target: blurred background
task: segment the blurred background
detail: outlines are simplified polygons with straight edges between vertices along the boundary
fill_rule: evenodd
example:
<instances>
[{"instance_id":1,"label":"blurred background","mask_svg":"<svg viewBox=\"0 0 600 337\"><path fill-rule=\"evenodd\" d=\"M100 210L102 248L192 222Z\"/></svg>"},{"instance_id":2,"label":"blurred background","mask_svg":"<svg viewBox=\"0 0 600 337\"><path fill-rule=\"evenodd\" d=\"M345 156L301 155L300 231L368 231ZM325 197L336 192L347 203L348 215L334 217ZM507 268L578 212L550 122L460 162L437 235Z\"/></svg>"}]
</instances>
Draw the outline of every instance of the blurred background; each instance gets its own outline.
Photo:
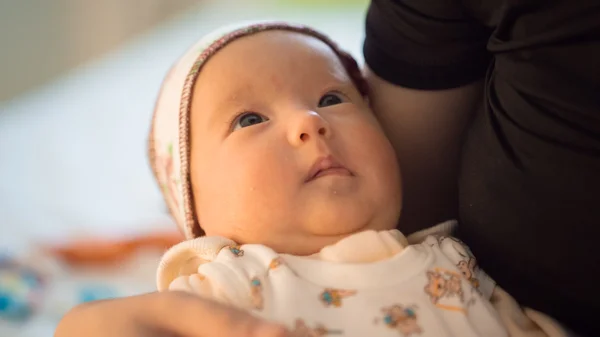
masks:
<instances>
[{"instance_id":1,"label":"blurred background","mask_svg":"<svg viewBox=\"0 0 600 337\"><path fill-rule=\"evenodd\" d=\"M146 158L146 139L155 98L167 69L196 39L220 25L244 19L279 19L308 24L328 34L361 62L364 16L369 0L0 0L0 336L51 336L58 319L72 306L84 301L153 291L156 264L165 247L180 239L153 180Z\"/></svg>"}]
</instances>

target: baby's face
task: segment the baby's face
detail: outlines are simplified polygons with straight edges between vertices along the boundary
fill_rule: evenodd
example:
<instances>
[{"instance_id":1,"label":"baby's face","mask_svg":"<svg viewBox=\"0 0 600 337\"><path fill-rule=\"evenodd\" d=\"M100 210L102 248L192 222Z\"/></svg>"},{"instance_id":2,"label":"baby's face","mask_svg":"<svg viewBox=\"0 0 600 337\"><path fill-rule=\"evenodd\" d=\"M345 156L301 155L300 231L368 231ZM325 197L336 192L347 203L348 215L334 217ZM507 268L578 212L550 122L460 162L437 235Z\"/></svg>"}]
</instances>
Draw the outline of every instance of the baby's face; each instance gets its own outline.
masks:
<instances>
[{"instance_id":1,"label":"baby's face","mask_svg":"<svg viewBox=\"0 0 600 337\"><path fill-rule=\"evenodd\" d=\"M191 176L194 200L199 222L207 234L228 237L240 243L259 243L267 245L279 252L303 255L312 254L352 233L369 229L381 230L395 228L399 216L401 201L399 169L392 149L363 97L359 93L334 52L325 44L316 38L293 32L267 31L236 40L214 55L201 70L194 89L191 119Z\"/></svg>"}]
</instances>

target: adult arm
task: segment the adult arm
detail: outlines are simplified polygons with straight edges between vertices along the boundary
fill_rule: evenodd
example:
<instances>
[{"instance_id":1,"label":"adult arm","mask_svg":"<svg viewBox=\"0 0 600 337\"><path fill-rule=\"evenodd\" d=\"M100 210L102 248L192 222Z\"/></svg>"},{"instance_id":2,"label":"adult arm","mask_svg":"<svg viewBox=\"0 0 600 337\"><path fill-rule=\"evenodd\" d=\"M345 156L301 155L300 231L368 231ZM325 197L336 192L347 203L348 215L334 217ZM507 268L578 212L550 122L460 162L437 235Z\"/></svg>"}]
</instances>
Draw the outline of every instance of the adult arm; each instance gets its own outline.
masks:
<instances>
[{"instance_id":1,"label":"adult arm","mask_svg":"<svg viewBox=\"0 0 600 337\"><path fill-rule=\"evenodd\" d=\"M367 68L366 77L370 87L370 98L373 109L393 145L400 164L403 182L403 208L399 226L405 233L411 233L443 221L457 218L457 176L461 139L471 114L481 100L481 81L456 88L435 91L411 89L393 84L379 77Z\"/></svg>"},{"instance_id":2,"label":"adult arm","mask_svg":"<svg viewBox=\"0 0 600 337\"><path fill-rule=\"evenodd\" d=\"M173 336L200 337L287 337L287 330L281 326L265 322L244 311L193 295L181 292L167 292L163 293L155 293L116 299L86 303L71 310L60 322L55 332L55 337L78 337L82 336L91 337L119 336L126 337L169 337Z\"/></svg>"},{"instance_id":3,"label":"adult arm","mask_svg":"<svg viewBox=\"0 0 600 337\"><path fill-rule=\"evenodd\" d=\"M455 1L446 0L434 1L395 1L373 0L370 5L366 21L366 36L364 48L366 78L370 86L370 100L373 108L396 151L402 171L404 200L400 227L405 232L409 233L457 216L457 175L459 152L462 136L472 112L482 101L482 81L489 62L489 56L484 48L490 31L479 24Z\"/></svg>"}]
</instances>

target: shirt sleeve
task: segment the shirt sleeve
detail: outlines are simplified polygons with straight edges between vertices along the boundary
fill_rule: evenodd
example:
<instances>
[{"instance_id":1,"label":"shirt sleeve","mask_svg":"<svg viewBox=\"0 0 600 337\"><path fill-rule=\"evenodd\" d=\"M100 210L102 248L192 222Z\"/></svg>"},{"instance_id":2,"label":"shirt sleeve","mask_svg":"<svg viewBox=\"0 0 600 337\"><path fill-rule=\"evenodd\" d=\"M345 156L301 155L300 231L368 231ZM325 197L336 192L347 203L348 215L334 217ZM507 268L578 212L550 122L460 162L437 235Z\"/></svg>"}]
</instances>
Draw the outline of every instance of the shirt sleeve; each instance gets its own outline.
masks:
<instances>
[{"instance_id":1,"label":"shirt sleeve","mask_svg":"<svg viewBox=\"0 0 600 337\"><path fill-rule=\"evenodd\" d=\"M479 290L483 297L490 299L496 286L495 281L488 276L478 265L476 259L468 247L463 242L456 238L449 236L445 237L441 236L438 239L440 249L449 260L454 263L464 276L471 284L475 288Z\"/></svg>"},{"instance_id":2,"label":"shirt sleeve","mask_svg":"<svg viewBox=\"0 0 600 337\"><path fill-rule=\"evenodd\" d=\"M491 30L478 22L464 9L457 0L371 0L366 19L366 36L363 47L364 58L370 69L380 77L389 82L401 86L416 89L428 90L447 89L463 86L484 77L490 61L490 56L486 49Z\"/></svg>"}]
</instances>

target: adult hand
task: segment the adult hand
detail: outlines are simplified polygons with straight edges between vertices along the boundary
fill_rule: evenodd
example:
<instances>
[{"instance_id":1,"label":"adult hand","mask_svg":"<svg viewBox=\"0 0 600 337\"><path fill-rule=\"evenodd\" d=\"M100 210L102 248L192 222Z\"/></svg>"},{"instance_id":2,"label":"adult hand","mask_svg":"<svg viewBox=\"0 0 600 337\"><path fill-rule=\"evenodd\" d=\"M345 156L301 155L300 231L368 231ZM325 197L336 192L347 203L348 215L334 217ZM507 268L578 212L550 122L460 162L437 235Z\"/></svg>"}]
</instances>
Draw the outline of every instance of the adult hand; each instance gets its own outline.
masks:
<instances>
[{"instance_id":1,"label":"adult hand","mask_svg":"<svg viewBox=\"0 0 600 337\"><path fill-rule=\"evenodd\" d=\"M241 310L190 294L179 292L166 292L162 293L151 293L137 296L87 303L74 308L61 320L55 332L55 337L104 337L108 336L123 337L251 337L257 336L264 337L283 337L288 336L288 331L282 326L263 321Z\"/></svg>"}]
</instances>

